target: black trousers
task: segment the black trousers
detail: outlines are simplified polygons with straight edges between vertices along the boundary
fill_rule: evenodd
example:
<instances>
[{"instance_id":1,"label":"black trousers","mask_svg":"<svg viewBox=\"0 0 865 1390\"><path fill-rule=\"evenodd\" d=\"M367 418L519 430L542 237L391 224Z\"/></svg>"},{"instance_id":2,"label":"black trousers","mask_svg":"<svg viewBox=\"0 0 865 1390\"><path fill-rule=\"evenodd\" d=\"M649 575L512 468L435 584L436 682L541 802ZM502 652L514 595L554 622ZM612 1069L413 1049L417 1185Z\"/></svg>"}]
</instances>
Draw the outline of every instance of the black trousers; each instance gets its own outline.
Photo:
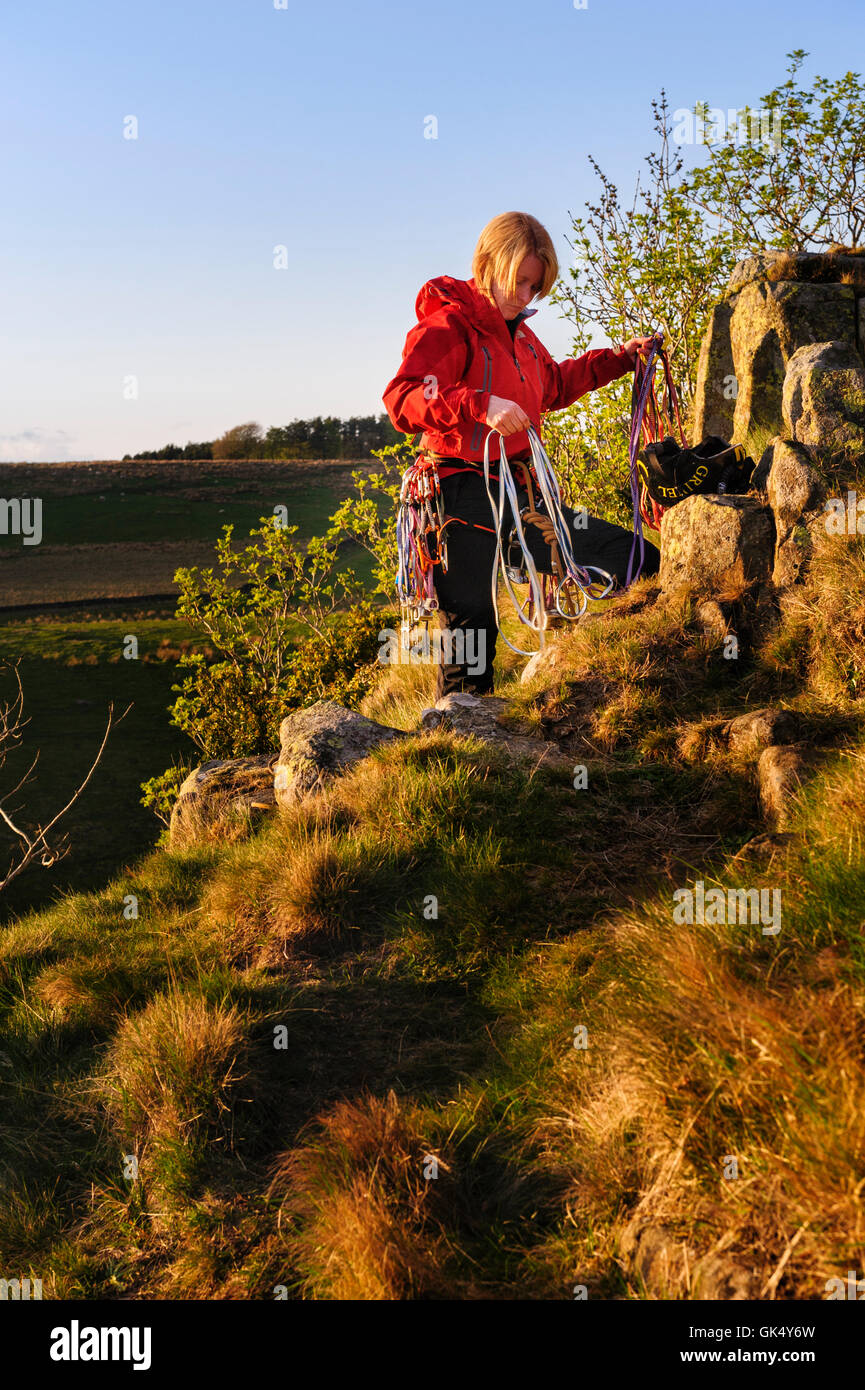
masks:
<instances>
[{"instance_id":1,"label":"black trousers","mask_svg":"<svg viewBox=\"0 0 865 1390\"><path fill-rule=\"evenodd\" d=\"M432 573L439 606L439 626L449 630L449 640L442 644L442 661L437 665L436 698L458 690L482 695L493 690L493 663L498 632L492 600L492 569L497 546L494 532L461 523L470 521L492 529L494 521L482 473L460 472L440 480L445 515L459 518L446 527L448 566L446 574L438 564ZM574 556L579 565L595 565L611 573L624 588L633 540L633 531L588 515L586 526L574 526L575 510L563 506L563 513L571 531ZM538 572L551 573L551 552L539 528L527 523L523 531ZM647 539L641 576L653 575L659 570L660 552ZM505 519L504 538L506 543L513 523L509 508ZM528 503L528 493L518 488L520 510ZM494 497L498 497L498 483L490 484ZM637 544L634 566L639 562L639 548Z\"/></svg>"}]
</instances>

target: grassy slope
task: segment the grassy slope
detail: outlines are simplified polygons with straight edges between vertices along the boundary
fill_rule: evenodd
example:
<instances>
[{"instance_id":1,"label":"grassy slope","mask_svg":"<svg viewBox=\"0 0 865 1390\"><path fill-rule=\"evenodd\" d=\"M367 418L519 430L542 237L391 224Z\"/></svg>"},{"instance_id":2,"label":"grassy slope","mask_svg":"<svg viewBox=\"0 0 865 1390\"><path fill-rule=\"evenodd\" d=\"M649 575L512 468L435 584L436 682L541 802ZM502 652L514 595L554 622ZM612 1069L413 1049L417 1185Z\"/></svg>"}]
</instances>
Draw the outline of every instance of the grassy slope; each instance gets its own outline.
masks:
<instances>
[{"instance_id":1,"label":"grassy slope","mask_svg":"<svg viewBox=\"0 0 865 1390\"><path fill-rule=\"evenodd\" d=\"M241 828L185 854L158 850L97 893L72 897L11 927L0 944L4 1112L0 1266L42 1279L48 1296L272 1297L277 1284L311 1298L570 1297L576 1282L598 1297L647 1296L622 1253L634 1217L666 1229L690 1257L669 1263L669 1296L694 1294L694 1260L718 1252L753 1273L762 1297L822 1297L825 1278L864 1265L862 1183L865 1148L862 914L864 545L857 539L828 546L798 609L789 610L780 631L732 664L698 628L688 603L662 611L646 587L609 618L564 639L571 678L510 689L530 723L546 718L589 773L589 789L575 791L566 773L517 764L491 749L437 731L385 749L331 786L326 796L246 835ZM801 801L796 835L765 856L746 845L761 829L752 768L712 744L712 720L770 700L796 709L829 754ZM783 931L774 939L753 926L673 927L671 892L695 877L725 885L781 888ZM391 670L366 705L369 713L409 728L430 696L428 669ZM737 1156L739 1178L723 1180L726 1156ZM589 1030L586 1050L572 1045L579 1025Z\"/></svg>"}]
</instances>

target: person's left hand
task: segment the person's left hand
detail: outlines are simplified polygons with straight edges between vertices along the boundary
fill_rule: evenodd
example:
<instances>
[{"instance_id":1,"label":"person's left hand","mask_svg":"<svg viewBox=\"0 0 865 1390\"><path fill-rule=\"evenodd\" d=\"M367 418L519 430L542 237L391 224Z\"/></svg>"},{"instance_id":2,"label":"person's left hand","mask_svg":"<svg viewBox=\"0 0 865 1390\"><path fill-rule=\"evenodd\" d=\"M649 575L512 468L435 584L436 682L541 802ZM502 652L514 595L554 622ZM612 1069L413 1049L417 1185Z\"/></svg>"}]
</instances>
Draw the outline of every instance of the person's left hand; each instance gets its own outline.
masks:
<instances>
[{"instance_id":1,"label":"person's left hand","mask_svg":"<svg viewBox=\"0 0 865 1390\"><path fill-rule=\"evenodd\" d=\"M636 354L639 352L645 359L648 355L653 343L660 342L660 335L651 335L649 336L633 339L622 345L630 356L632 368L636 365Z\"/></svg>"}]
</instances>

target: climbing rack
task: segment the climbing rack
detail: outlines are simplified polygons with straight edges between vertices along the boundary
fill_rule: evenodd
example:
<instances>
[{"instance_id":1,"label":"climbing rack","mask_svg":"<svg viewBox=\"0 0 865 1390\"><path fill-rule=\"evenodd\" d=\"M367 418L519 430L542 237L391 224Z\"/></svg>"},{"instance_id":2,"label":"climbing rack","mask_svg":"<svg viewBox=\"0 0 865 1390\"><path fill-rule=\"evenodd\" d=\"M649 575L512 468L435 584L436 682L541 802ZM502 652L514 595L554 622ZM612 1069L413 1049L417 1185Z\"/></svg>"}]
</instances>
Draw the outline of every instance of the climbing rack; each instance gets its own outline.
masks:
<instances>
[{"instance_id":1,"label":"climbing rack","mask_svg":"<svg viewBox=\"0 0 865 1390\"><path fill-rule=\"evenodd\" d=\"M398 565L396 577L396 587L400 605L402 645L406 650L413 645L421 628L427 629L439 607L434 589L433 576L434 565L441 563L444 573L447 569L446 524L439 478L435 460L431 455L422 454L403 472L397 516Z\"/></svg>"}]
</instances>

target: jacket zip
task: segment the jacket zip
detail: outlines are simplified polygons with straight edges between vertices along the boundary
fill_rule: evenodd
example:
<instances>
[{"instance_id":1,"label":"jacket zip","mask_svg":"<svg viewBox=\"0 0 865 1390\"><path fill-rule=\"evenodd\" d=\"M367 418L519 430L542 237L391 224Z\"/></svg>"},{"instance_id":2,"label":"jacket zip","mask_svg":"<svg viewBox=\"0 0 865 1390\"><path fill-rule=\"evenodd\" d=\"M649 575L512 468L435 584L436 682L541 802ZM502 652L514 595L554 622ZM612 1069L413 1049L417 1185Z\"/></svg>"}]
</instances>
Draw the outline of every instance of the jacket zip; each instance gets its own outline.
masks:
<instances>
[{"instance_id":1,"label":"jacket zip","mask_svg":"<svg viewBox=\"0 0 865 1390\"><path fill-rule=\"evenodd\" d=\"M535 360L536 373L538 377L539 385L543 391L543 384L539 362L536 351L529 341L528 346Z\"/></svg>"},{"instance_id":2,"label":"jacket zip","mask_svg":"<svg viewBox=\"0 0 865 1390\"><path fill-rule=\"evenodd\" d=\"M489 350L485 345L481 345L481 350L484 355L485 360L483 382L481 390L484 392L491 390L491 356ZM479 445L481 431L483 426L480 420L477 424L471 440L471 448L473 452Z\"/></svg>"}]
</instances>

